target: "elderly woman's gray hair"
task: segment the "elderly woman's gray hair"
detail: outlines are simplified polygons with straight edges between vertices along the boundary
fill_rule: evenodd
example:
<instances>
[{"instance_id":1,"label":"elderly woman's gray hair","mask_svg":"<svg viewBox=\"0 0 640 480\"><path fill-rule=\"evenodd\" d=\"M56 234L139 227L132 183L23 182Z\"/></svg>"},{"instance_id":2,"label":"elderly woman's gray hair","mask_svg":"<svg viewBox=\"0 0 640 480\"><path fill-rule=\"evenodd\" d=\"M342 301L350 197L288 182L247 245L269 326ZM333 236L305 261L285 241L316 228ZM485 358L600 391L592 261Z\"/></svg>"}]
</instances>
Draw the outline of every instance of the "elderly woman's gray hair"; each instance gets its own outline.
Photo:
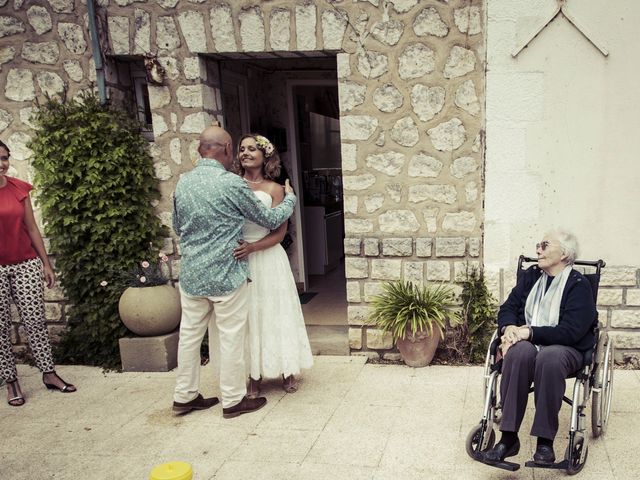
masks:
<instances>
[{"instance_id":1,"label":"elderly woman's gray hair","mask_svg":"<svg viewBox=\"0 0 640 480\"><path fill-rule=\"evenodd\" d=\"M566 261L570 266L575 262L579 253L579 247L577 239L575 235L563 229L556 229L547 233L547 235L554 238L558 241L563 252L567 256Z\"/></svg>"}]
</instances>

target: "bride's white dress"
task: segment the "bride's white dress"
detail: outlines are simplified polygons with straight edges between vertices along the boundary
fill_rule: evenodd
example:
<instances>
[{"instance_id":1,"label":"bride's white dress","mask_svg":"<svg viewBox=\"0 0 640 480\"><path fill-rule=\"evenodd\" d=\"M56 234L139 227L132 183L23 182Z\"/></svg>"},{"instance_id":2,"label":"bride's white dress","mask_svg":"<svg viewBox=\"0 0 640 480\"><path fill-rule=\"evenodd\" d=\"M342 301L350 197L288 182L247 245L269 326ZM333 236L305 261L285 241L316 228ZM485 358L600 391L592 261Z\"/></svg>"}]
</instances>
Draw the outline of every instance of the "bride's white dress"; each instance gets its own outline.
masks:
<instances>
[{"instance_id":1,"label":"bride's white dress","mask_svg":"<svg viewBox=\"0 0 640 480\"><path fill-rule=\"evenodd\" d=\"M255 379L262 378L272 378L299 374L301 369L311 368L313 360L297 290L287 254L279 243L269 248L252 253L248 257L251 281L249 285L249 327L250 375ZM248 242L256 242L271 232L267 229L247 220L243 228L243 239ZM268 207L272 207L272 197L264 191L255 191L256 196Z\"/></svg>"}]
</instances>

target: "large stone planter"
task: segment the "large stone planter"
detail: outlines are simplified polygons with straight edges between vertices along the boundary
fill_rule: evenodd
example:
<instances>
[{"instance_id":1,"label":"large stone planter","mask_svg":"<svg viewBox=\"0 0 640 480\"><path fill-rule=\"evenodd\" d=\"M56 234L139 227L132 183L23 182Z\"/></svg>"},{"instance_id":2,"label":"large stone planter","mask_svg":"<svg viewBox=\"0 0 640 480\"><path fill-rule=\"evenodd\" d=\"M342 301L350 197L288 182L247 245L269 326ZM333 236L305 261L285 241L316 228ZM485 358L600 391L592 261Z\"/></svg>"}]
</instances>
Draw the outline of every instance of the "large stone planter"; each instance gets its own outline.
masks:
<instances>
[{"instance_id":1,"label":"large stone planter","mask_svg":"<svg viewBox=\"0 0 640 480\"><path fill-rule=\"evenodd\" d=\"M178 291L169 285L162 285L150 287L129 287L123 293L119 302L119 310L120 318L130 331L141 336L154 336L167 334L175 330L180 321L181 313L180 295Z\"/></svg>"},{"instance_id":2,"label":"large stone planter","mask_svg":"<svg viewBox=\"0 0 640 480\"><path fill-rule=\"evenodd\" d=\"M396 343L404 362L408 365L414 367L423 367L429 365L435 354L440 338L440 334L438 330L434 328L433 335L429 335L425 332L416 332L415 335L407 334L404 339L398 339Z\"/></svg>"}]
</instances>

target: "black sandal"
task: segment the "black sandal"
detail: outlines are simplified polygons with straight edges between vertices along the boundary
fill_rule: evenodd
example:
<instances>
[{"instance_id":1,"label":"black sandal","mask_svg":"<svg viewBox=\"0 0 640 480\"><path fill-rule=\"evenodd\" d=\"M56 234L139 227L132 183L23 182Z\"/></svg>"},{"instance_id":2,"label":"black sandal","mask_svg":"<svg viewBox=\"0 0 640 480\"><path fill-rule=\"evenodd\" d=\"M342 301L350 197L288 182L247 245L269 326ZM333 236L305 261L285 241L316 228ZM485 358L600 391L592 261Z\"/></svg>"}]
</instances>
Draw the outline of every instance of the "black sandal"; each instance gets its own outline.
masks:
<instances>
[{"instance_id":1,"label":"black sandal","mask_svg":"<svg viewBox=\"0 0 640 480\"><path fill-rule=\"evenodd\" d=\"M11 381L6 381L7 386L9 393L12 397L8 399L7 403L11 406L17 407L21 406L25 404L25 399L23 395L18 394L18 388L16 385L19 380L15 379Z\"/></svg>"},{"instance_id":2,"label":"black sandal","mask_svg":"<svg viewBox=\"0 0 640 480\"><path fill-rule=\"evenodd\" d=\"M63 393L72 393L77 390L75 386L66 382L54 371L50 372L43 373L43 382L47 389L52 390L57 390ZM53 384L45 382L45 375L49 375L52 374L59 380L63 383L63 387Z\"/></svg>"}]
</instances>

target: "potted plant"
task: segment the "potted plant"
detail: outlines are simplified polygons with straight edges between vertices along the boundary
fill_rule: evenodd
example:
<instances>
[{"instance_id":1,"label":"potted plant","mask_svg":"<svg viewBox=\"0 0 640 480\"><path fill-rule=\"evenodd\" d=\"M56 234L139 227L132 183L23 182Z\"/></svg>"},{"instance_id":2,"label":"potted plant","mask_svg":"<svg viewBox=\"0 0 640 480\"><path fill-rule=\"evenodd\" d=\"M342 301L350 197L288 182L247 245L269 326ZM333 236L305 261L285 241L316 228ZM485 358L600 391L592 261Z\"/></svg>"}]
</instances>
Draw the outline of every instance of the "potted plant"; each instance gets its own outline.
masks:
<instances>
[{"instance_id":1,"label":"potted plant","mask_svg":"<svg viewBox=\"0 0 640 480\"><path fill-rule=\"evenodd\" d=\"M179 325L181 313L180 293L168 283L168 279L163 272L163 267L168 261L168 257L160 251L158 261L154 263L144 260L134 267L132 271L127 274L128 286L120 297L118 308L120 317L125 326L134 333L143 336L154 336L166 334L172 332Z\"/></svg>"},{"instance_id":2,"label":"potted plant","mask_svg":"<svg viewBox=\"0 0 640 480\"><path fill-rule=\"evenodd\" d=\"M405 363L410 366L421 367L428 365L432 360L440 340L444 335L445 326L447 321L451 324L458 323L460 319L459 313L453 307L455 296L451 287L444 284L420 287L408 281L398 280L382 284L383 292L373 298L372 304L373 310L369 318L370 323L385 331L390 332Z\"/></svg>"}]
</instances>

